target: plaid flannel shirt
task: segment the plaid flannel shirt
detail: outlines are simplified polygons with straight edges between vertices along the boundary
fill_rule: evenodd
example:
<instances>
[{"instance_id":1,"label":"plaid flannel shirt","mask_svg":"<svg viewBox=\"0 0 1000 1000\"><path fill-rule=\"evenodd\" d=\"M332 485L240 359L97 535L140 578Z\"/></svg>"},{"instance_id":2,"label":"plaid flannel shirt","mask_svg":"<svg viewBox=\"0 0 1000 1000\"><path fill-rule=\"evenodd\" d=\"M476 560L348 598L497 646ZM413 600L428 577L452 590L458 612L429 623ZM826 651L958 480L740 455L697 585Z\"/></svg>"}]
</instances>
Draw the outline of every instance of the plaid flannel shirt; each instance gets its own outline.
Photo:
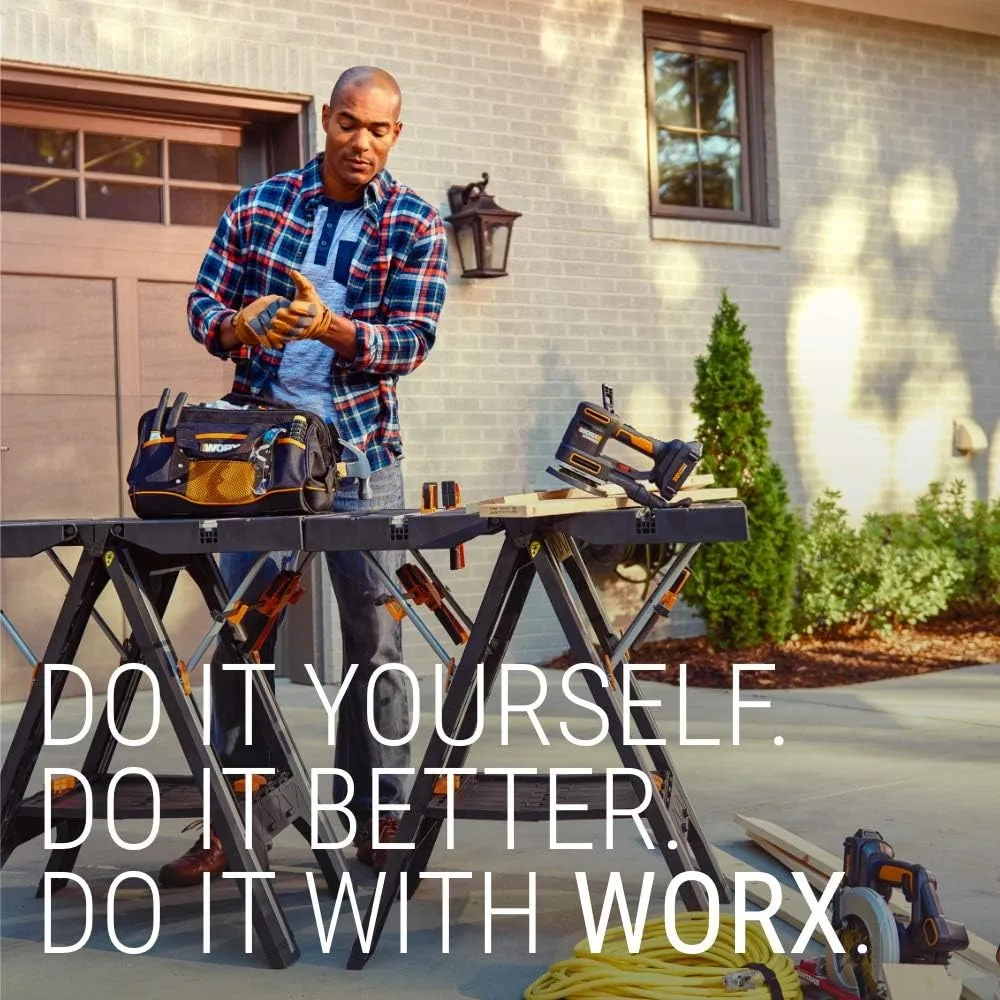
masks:
<instances>
[{"instance_id":1,"label":"plaid flannel shirt","mask_svg":"<svg viewBox=\"0 0 1000 1000\"><path fill-rule=\"evenodd\" d=\"M438 211L383 169L367 186L364 193L365 216L346 291L345 314L353 320L357 337L356 356L350 360L333 353L331 388L339 436L365 452L374 471L402 456L396 386L399 377L416 370L434 345L438 318L445 302L448 272L448 236ZM238 192L222 216L188 300L188 319L191 335L213 355L235 361L233 393L267 395L280 365L282 352L241 345L229 352L219 344L219 329L225 318L258 298L271 294L295 298L290 269L300 269L309 245L316 208L323 193L321 153L302 168L283 173Z\"/></svg>"}]
</instances>

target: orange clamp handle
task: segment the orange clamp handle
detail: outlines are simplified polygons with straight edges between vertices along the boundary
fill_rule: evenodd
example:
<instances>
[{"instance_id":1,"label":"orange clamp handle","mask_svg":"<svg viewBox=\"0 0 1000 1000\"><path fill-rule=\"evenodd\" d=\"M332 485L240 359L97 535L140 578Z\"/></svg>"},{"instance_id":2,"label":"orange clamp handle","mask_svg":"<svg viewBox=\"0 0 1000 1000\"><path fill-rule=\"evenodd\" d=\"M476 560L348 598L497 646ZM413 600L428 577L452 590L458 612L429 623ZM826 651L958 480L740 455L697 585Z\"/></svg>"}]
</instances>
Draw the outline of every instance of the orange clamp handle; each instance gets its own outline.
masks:
<instances>
[{"instance_id":1,"label":"orange clamp handle","mask_svg":"<svg viewBox=\"0 0 1000 1000\"><path fill-rule=\"evenodd\" d=\"M436 483L431 482L427 482L422 485L421 506L421 513L430 513L438 509L438 488Z\"/></svg>"},{"instance_id":2,"label":"orange clamp handle","mask_svg":"<svg viewBox=\"0 0 1000 1000\"><path fill-rule=\"evenodd\" d=\"M268 782L265 776L255 774L251 776L251 791L253 795ZM246 786L246 778L237 778L233 784L233 790L237 793L244 793Z\"/></svg>"},{"instance_id":3,"label":"orange clamp handle","mask_svg":"<svg viewBox=\"0 0 1000 1000\"><path fill-rule=\"evenodd\" d=\"M433 792L434 796L447 796L450 784L453 793L458 791L461 784L460 775L441 775L436 779Z\"/></svg>"},{"instance_id":4,"label":"orange clamp handle","mask_svg":"<svg viewBox=\"0 0 1000 1000\"><path fill-rule=\"evenodd\" d=\"M64 794L73 790L78 783L76 777L69 775L50 779L50 786L51 795L56 796Z\"/></svg>"}]
</instances>

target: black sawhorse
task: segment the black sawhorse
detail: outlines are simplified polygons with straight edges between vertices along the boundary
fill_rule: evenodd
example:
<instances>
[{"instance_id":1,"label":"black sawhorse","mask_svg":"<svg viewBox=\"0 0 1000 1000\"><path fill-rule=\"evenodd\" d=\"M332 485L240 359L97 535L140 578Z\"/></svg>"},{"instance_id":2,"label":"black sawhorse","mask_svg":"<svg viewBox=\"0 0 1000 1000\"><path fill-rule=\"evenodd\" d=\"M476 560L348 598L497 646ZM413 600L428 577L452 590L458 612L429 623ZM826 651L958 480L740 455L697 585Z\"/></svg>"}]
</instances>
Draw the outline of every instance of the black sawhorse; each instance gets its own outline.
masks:
<instances>
[{"instance_id":1,"label":"black sawhorse","mask_svg":"<svg viewBox=\"0 0 1000 1000\"><path fill-rule=\"evenodd\" d=\"M442 729L453 741L468 742L476 728L473 693L478 665L483 664L483 706L487 702L535 576L539 578L563 630L575 662L593 664L607 671L607 685L592 671L585 672L591 697L608 715L611 735L624 767L649 774L654 792L641 815L648 821L658 847L673 875L696 869L710 876L723 903L731 901L729 888L684 791L665 746L626 745L624 738L622 688L629 651L702 542L744 541L749 535L744 504L735 501L652 510L622 509L551 518L510 519L503 522L506 536L470 635L454 673L442 709ZM373 896L364 925L373 929L369 949L357 938L346 966L362 969L377 945L406 870L408 895L415 893L447 814L447 795L440 794L439 771L464 766L469 747L449 745L436 729L432 733L396 835L398 844L414 844L414 848L389 850L382 890ZM674 554L644 606L621 638L611 628L577 545L577 540L603 545L629 543L674 543ZM504 819L507 809L507 775L463 775L452 796L455 819ZM514 820L539 821L549 817L549 781L547 775L518 776L514 796ZM586 819L603 818L607 810L605 777L584 775L566 783L575 803L587 803ZM656 723L643 705L636 681L629 674L631 723L645 740L659 739ZM615 809L639 809L647 798L647 788L637 776L613 788ZM685 881L679 894L688 910L707 910L708 897L702 885ZM321 545L322 525L306 526L305 547Z\"/></svg>"},{"instance_id":2,"label":"black sawhorse","mask_svg":"<svg viewBox=\"0 0 1000 1000\"><path fill-rule=\"evenodd\" d=\"M69 586L3 766L0 848L4 865L15 848L44 833L44 792L24 798L42 748L44 735L44 685L39 682L43 663L73 663L87 623L93 615L121 654L121 663L142 662L156 679L160 696L191 773L179 776L156 776L163 817L197 817L203 815L204 775L209 774L211 825L225 848L230 871L259 875L266 873L270 839L291 824L311 843L309 775L289 734L269 682L259 671L252 671L255 735L269 750L276 774L253 794L251 844L248 848L243 805L213 748L203 743L203 724L185 665L176 657L162 620L180 572L187 571L196 584L216 624L200 647L203 653L216 635L230 652L225 662L248 663L253 634L226 619L239 594L229 596L210 553L184 542L175 528L158 529L161 537L176 537L176 552L153 551L129 540L123 523L94 521L67 525L43 522L3 524L3 557L27 557L74 544L82 548L79 561ZM300 955L298 946L268 877L237 879L241 893L251 892L252 924L271 968L288 968ZM106 819L113 753L117 744L102 712L80 770L93 792L93 816ZM52 818L57 841L69 841L83 832L86 803L83 790L75 788L52 797ZM151 818L153 805L147 781L127 774L116 787L116 818ZM121 645L95 610L95 602L109 584L115 589L132 632L127 642ZM267 543L276 550L301 548L298 518L270 519ZM143 673L132 669L117 690L114 717L119 733L123 728ZM319 847L313 852L330 890L335 893L346 868L339 850ZM80 847L53 849L47 868L48 872L72 872ZM326 815L317 817L317 841L329 845L337 839ZM51 678L53 714L65 685L66 672L58 671ZM219 530L203 525L196 528L205 548L213 549ZM53 889L64 886L66 879L54 879Z\"/></svg>"},{"instance_id":3,"label":"black sawhorse","mask_svg":"<svg viewBox=\"0 0 1000 1000\"><path fill-rule=\"evenodd\" d=\"M246 847L242 796L237 797L212 746L205 746L200 709L192 697L187 669L174 650L162 620L180 572L188 572L198 587L215 623L189 662L196 668L214 639L222 640L230 664L254 662L251 651L267 621L256 621L256 629L237 623L231 613L262 562L261 558L231 596L226 590L212 555L224 551L296 552L298 574L321 548L303 551L304 526L307 522L328 549L373 552L389 549L410 550L421 563L420 548L454 549L477 537L501 530L499 524L458 510L402 511L246 519L108 520L69 522L7 522L0 525L0 547L4 558L28 558L46 553L70 585L36 674L45 663L72 663L89 620L93 619L116 647L123 663L140 662L150 667L192 774L155 777L161 794L160 817L201 817L203 810L203 773L210 774L210 822L224 844L230 872L266 873L268 842L291 824L310 842L310 780L268 682L259 671L251 671L255 735L266 748L277 773L253 794L251 848ZM0 819L0 866L5 863L15 848L44 833L44 792L24 798L43 746L45 713L43 684L33 683L3 767ZM252 891L252 923L271 967L284 968L296 962L300 951L268 878L238 879L241 892ZM80 770L92 788L94 818L105 818L115 741L103 712ZM82 790L70 790L52 798L52 817L59 842L82 832L85 804ZM153 805L146 781L125 776L116 789L116 817L150 818ZM109 583L117 593L132 633L126 643L119 642L94 605ZM339 849L313 850L330 892L335 894L346 868ZM138 689L141 672L131 671L116 693L115 724L121 733ZM54 849L47 871L71 872L80 848ZM58 557L58 550L69 546L83 550L75 572L70 574ZM338 842L325 811L317 815L317 842ZM66 683L65 672L53 674L51 708L54 713ZM26 656L36 659L6 617L3 623ZM397 589L407 615L419 626L419 618Z\"/></svg>"}]
</instances>

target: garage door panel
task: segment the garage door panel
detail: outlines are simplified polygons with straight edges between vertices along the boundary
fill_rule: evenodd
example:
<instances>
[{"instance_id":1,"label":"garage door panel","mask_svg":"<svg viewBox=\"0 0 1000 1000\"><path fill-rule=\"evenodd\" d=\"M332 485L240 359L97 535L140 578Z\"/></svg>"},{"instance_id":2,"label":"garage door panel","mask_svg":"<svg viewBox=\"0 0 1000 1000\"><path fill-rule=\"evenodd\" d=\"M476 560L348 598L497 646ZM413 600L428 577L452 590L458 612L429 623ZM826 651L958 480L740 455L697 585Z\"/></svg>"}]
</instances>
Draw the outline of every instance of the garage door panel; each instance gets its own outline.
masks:
<instances>
[{"instance_id":1,"label":"garage door panel","mask_svg":"<svg viewBox=\"0 0 1000 1000\"><path fill-rule=\"evenodd\" d=\"M114 394L116 385L115 366L115 315L113 282L108 279L93 279L40 275L3 274L3 294L0 298L0 352L3 358L1 386L3 394Z\"/></svg>"},{"instance_id":2,"label":"garage door panel","mask_svg":"<svg viewBox=\"0 0 1000 1000\"><path fill-rule=\"evenodd\" d=\"M192 403L217 399L231 389L233 365L211 357L187 332L186 303L192 280L174 281L175 274L147 256L144 277L135 277L134 255L104 262L118 277L80 278L57 273L74 266L72 247L66 256L52 256L52 273L29 275L4 273L2 305L2 396L0 406L3 452L0 456L0 516L5 520L134 516L127 494L126 474L137 445L137 423L143 412L156 406L162 388L187 392ZM0 560L3 607L38 657L42 657L68 585L46 556ZM178 657L188 658L212 623L197 588L186 574L179 575L165 618ZM94 622L90 622L73 663L85 671L97 696L103 694L121 658ZM32 667L5 633L0 640L0 701L23 701L30 687ZM108 585L97 606L120 642L126 638L124 616L114 589ZM9 266L18 259L18 250L4 238L4 263ZM73 570L79 551L68 547L59 556ZM82 694L81 683L71 675L65 689L68 696ZM196 273L198 258L190 257L190 274ZM25 327L24 316L31 317L31 331Z\"/></svg>"},{"instance_id":3,"label":"garage door panel","mask_svg":"<svg viewBox=\"0 0 1000 1000\"><path fill-rule=\"evenodd\" d=\"M0 465L0 515L4 520L27 519L115 517L120 515L116 404L114 398L88 395L73 396L15 395L3 395L0 405L4 451Z\"/></svg>"},{"instance_id":4,"label":"garage door panel","mask_svg":"<svg viewBox=\"0 0 1000 1000\"><path fill-rule=\"evenodd\" d=\"M190 334L186 314L187 301L191 288L191 283L140 281L138 287L140 370L140 393L157 397L164 388L171 387L175 392L186 391L194 402L213 400L228 392L232 386L233 363L212 357Z\"/></svg>"}]
</instances>

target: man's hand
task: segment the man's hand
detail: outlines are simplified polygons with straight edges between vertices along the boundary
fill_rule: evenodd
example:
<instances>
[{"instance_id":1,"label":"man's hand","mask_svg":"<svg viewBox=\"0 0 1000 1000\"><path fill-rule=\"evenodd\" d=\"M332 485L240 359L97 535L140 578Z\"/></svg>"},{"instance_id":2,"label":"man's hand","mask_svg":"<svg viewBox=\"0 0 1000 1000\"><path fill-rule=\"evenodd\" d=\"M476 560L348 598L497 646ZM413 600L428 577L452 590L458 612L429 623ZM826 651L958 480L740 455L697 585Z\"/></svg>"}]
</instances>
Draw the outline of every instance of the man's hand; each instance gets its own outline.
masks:
<instances>
[{"instance_id":1,"label":"man's hand","mask_svg":"<svg viewBox=\"0 0 1000 1000\"><path fill-rule=\"evenodd\" d=\"M270 349L279 349L284 346L285 340L272 334L269 328L279 310L290 305L289 299L276 295L269 295L257 299L232 316L232 333L238 343Z\"/></svg>"},{"instance_id":2,"label":"man's hand","mask_svg":"<svg viewBox=\"0 0 1000 1000\"><path fill-rule=\"evenodd\" d=\"M323 339L330 329L334 320L333 314L325 304L310 281L299 272L292 270L291 275L297 290L296 298L275 312L269 326L269 336L284 343L291 340L304 339Z\"/></svg>"}]
</instances>

